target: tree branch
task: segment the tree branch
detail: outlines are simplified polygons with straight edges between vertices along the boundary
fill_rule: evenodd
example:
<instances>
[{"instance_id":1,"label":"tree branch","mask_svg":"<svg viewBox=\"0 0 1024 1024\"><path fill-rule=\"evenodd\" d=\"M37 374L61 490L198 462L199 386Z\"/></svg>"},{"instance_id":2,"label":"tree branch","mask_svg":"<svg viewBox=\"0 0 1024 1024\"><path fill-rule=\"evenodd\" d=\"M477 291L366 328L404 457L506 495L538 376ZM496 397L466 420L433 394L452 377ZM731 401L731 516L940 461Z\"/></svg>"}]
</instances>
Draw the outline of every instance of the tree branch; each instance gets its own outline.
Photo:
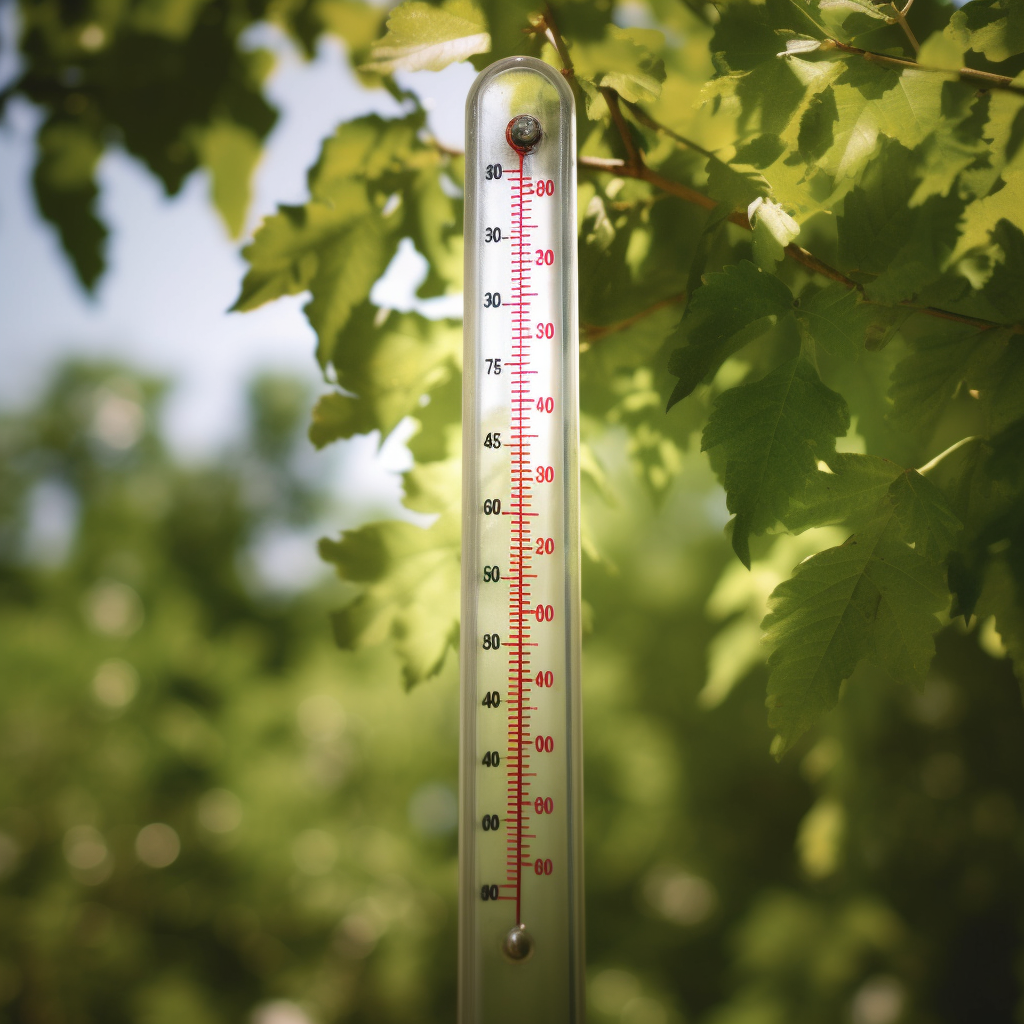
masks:
<instances>
[{"instance_id":1,"label":"tree branch","mask_svg":"<svg viewBox=\"0 0 1024 1024\"><path fill-rule=\"evenodd\" d=\"M984 89L1000 89L1024 95L1024 87L1014 84L1015 80L1009 77L965 67L956 70L937 68L919 64L914 61L874 52L832 39L824 40L821 49L836 49L842 52L862 57L866 61L900 69L912 69L947 75L954 75L967 84L972 84Z\"/></svg>"},{"instance_id":2,"label":"tree branch","mask_svg":"<svg viewBox=\"0 0 1024 1024\"><path fill-rule=\"evenodd\" d=\"M593 343L609 335L624 330L661 309L681 302L686 299L686 292L681 292L654 303L649 307L618 322L608 325L583 325L582 332L584 337L580 345L580 352L586 352Z\"/></svg>"},{"instance_id":3,"label":"tree branch","mask_svg":"<svg viewBox=\"0 0 1024 1024\"><path fill-rule=\"evenodd\" d=\"M706 149L699 144L679 134L672 129L653 118L637 104L622 100L632 115L643 125L653 130L666 135L681 145L701 154L710 159L719 159L714 153Z\"/></svg>"},{"instance_id":4,"label":"tree branch","mask_svg":"<svg viewBox=\"0 0 1024 1024\"><path fill-rule=\"evenodd\" d=\"M642 163L637 167L631 167L623 160L582 156L577 159L580 166L603 172L645 181L667 193L708 210L714 209L718 205L715 200L686 185L663 177ZM786 255L812 272L863 294L863 286L801 247L791 243L785 249ZM1024 326L1018 324L1006 325L930 307L921 306L909 301L900 303L928 316L969 325L982 330L1000 327L1008 327L1016 333L1024 333ZM751 224L743 211L733 211L728 218L730 222L751 231Z\"/></svg>"},{"instance_id":5,"label":"tree branch","mask_svg":"<svg viewBox=\"0 0 1024 1024\"><path fill-rule=\"evenodd\" d=\"M632 166L622 159L587 156L578 156L578 164L581 168L645 181L666 194L674 196L709 211L719 205L714 199L682 183L666 178L649 168L636 153L639 162ZM784 249L787 256L814 273L863 294L863 286L801 247L791 243ZM1024 324L1001 324L932 307L920 306L908 300L901 304L925 315L975 327L980 330L1003 328L1019 334L1024 332ZM732 223L746 230L751 230L749 219L743 211L735 210L726 218ZM620 324L604 328L596 328L600 337L624 328L647 314L643 313ZM444 145L434 138L429 142L440 152L449 156L463 156L463 152ZM680 297L665 301L681 301ZM656 305L649 312L661 307Z\"/></svg>"},{"instance_id":6,"label":"tree branch","mask_svg":"<svg viewBox=\"0 0 1024 1024\"><path fill-rule=\"evenodd\" d=\"M429 136L428 142L442 154L451 157L465 157L465 151L452 147L442 142L433 136Z\"/></svg>"},{"instance_id":7,"label":"tree branch","mask_svg":"<svg viewBox=\"0 0 1024 1024\"><path fill-rule=\"evenodd\" d=\"M920 52L920 45L909 25L906 18L906 14L909 10L912 4L913 0L910 1L902 11L896 2L891 3L895 13L895 20L901 27L908 39L914 51L915 55Z\"/></svg>"},{"instance_id":8,"label":"tree branch","mask_svg":"<svg viewBox=\"0 0 1024 1024\"><path fill-rule=\"evenodd\" d=\"M562 67L561 71L563 75L575 84L575 76L573 63L566 44L558 29L552 8L549 2L544 4L544 13L531 17L533 28L541 31L558 54Z\"/></svg>"},{"instance_id":9,"label":"tree branch","mask_svg":"<svg viewBox=\"0 0 1024 1024\"><path fill-rule=\"evenodd\" d=\"M627 165L634 169L643 168L644 164L643 159L635 144L634 140L619 106L619 96L612 88L602 86L599 90L605 99L613 122L618 132L627 155Z\"/></svg>"},{"instance_id":10,"label":"tree branch","mask_svg":"<svg viewBox=\"0 0 1024 1024\"><path fill-rule=\"evenodd\" d=\"M969 436L961 439L955 443L924 465L918 468L917 472L922 475L925 475L940 464L945 458L969 443L976 441L982 440L982 438L975 436Z\"/></svg>"},{"instance_id":11,"label":"tree branch","mask_svg":"<svg viewBox=\"0 0 1024 1024\"><path fill-rule=\"evenodd\" d=\"M665 192L710 211L719 205L715 200L684 184L665 178L642 163L637 167L631 167L625 161L594 157L580 156L577 162L582 166L597 170L646 181ZM857 283L823 262L806 250L792 243L785 250L787 255L814 272L853 289L861 289ZM728 217L729 221L747 230L751 230L751 224L743 211L734 211Z\"/></svg>"}]
</instances>

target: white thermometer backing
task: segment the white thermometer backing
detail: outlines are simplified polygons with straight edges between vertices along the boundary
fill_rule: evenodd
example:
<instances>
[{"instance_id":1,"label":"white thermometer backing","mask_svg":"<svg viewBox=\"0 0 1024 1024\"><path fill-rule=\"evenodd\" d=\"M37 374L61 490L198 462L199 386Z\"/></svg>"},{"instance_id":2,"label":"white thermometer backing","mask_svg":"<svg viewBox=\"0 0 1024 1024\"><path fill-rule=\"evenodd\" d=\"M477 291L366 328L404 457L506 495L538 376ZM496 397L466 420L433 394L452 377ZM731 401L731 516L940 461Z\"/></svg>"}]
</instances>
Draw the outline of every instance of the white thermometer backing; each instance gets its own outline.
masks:
<instances>
[{"instance_id":1,"label":"white thermometer backing","mask_svg":"<svg viewBox=\"0 0 1024 1024\"><path fill-rule=\"evenodd\" d=\"M461 693L459 1024L581 1024L583 1017L582 741L580 715L580 594L575 112L572 93L561 74L538 59L519 57L498 61L480 74L468 98L466 162Z\"/></svg>"}]
</instances>

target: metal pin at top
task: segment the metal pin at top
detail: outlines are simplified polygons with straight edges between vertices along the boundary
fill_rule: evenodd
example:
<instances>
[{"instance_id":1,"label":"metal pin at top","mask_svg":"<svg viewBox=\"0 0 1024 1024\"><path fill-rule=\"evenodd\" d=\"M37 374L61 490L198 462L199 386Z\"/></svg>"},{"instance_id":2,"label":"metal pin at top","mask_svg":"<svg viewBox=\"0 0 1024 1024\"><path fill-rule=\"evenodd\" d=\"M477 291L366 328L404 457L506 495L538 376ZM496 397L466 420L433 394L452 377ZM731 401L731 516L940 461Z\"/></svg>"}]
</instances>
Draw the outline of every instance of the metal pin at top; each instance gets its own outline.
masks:
<instances>
[{"instance_id":1,"label":"metal pin at top","mask_svg":"<svg viewBox=\"0 0 1024 1024\"><path fill-rule=\"evenodd\" d=\"M510 146L518 152L523 154L534 148L541 139L543 132L539 120L531 115L524 114L514 117L508 124L506 130L506 138Z\"/></svg>"}]
</instances>

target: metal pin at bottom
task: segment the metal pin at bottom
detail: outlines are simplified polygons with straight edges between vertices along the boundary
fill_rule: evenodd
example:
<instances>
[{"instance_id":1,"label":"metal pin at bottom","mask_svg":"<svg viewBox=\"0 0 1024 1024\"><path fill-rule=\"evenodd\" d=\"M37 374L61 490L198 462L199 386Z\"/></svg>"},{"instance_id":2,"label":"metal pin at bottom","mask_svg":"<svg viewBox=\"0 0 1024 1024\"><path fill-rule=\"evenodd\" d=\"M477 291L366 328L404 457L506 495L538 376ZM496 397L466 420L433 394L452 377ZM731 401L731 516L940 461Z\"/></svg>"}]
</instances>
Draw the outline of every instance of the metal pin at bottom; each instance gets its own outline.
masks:
<instances>
[{"instance_id":1,"label":"metal pin at bottom","mask_svg":"<svg viewBox=\"0 0 1024 1024\"><path fill-rule=\"evenodd\" d=\"M508 933L505 938L502 949L506 957L515 962L522 962L528 959L533 953L533 940L523 924L516 924Z\"/></svg>"}]
</instances>

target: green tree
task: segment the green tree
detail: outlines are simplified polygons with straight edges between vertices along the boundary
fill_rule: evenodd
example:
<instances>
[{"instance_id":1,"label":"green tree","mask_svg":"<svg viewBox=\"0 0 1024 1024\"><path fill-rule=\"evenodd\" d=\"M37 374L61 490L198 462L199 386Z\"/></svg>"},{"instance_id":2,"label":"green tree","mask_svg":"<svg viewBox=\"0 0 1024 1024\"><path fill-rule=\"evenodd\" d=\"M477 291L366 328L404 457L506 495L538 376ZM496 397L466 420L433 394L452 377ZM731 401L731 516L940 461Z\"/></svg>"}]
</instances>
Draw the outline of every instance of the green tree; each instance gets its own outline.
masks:
<instances>
[{"instance_id":1,"label":"green tree","mask_svg":"<svg viewBox=\"0 0 1024 1024\"><path fill-rule=\"evenodd\" d=\"M293 596L259 573L260 551L274 532L307 526L327 508L327 496L294 466L308 404L304 386L269 377L254 384L247 439L214 466L186 469L170 459L157 431L161 388L116 366L72 366L59 374L38 409L0 420L4 505L0 525L0 1019L7 1021L239 1021L260 1005L291 998L321 1019L438 1020L451 1015L452 985L445 952L454 940L452 879L457 728L450 716L454 678L396 705L397 667L385 651L349 659L336 651L323 624L332 586Z\"/></svg>"},{"instance_id":2,"label":"green tree","mask_svg":"<svg viewBox=\"0 0 1024 1024\"><path fill-rule=\"evenodd\" d=\"M246 251L249 267L236 309L307 291L321 367L338 386L317 402L310 433L317 446L415 420L405 504L437 518L428 530L403 522L368 523L320 546L354 590L333 621L338 642L369 659L387 640L407 685L452 673L458 623L459 325L375 308L369 291L406 237L428 261L422 296L461 290L461 156L431 139L423 107L392 80L393 73L532 52L561 68L578 91L585 593L596 629L588 639L588 862L592 1000L598 1020L681 1013L723 1024L754 1022L1013 1020L1019 1010L1020 706L1006 653L1020 665L1022 628L1022 334L1024 29L1014 0L974 0L959 11L939 0L894 5L862 0L569 2L539 11L524 0L400 4L381 27L378 9L349 0L253 7L167 3L121 7L116 23L54 3L25 6L27 74L15 87L29 95L34 73L86 99L50 107L82 132L103 91L88 76L102 67L118 93L114 40L135 38L142 10L199 12L167 47L187 47L217 11L230 66L243 59L238 36L249 18L274 17L308 47L323 30L341 35L365 85L386 87L409 103L402 119L362 118L338 127L310 172L310 200L267 219ZM73 253L88 234L80 214L92 198L83 148L50 163L44 128L40 167L78 206L50 205ZM774 770L762 760L767 740L748 679L766 687L774 754L794 753ZM734 559L719 544L709 464L724 487ZM203 102L184 124L212 125L218 90L198 77ZM182 67L168 60L162 95L172 95ZM100 40L86 61L81 40Z\"/></svg>"},{"instance_id":3,"label":"green tree","mask_svg":"<svg viewBox=\"0 0 1024 1024\"><path fill-rule=\"evenodd\" d=\"M1018 121L1024 109L1018 18L1007 4L974 2L956 14L937 3L918 5L909 16L890 4L780 1L729 3L712 15L683 5L648 5L661 30L618 28L609 7L579 5L522 18L536 52L557 63L577 87L581 112L582 402L590 443L609 424L627 419L642 472L654 487L665 488L696 426L726 489L733 549L746 567L771 549L773 535L841 526L843 543L817 550L772 592L763 626L770 653L767 704L778 757L838 702L840 687L868 660L900 682L922 681L935 654L934 636L951 617L994 619L1012 653L1021 629L1018 518L1023 494L1013 452L1023 422L1017 383L1022 309L1013 281L1022 267ZM340 641L352 647L390 631L401 649L410 683L438 670L456 633L458 348L452 326L376 310L368 293L404 238L411 238L431 266L423 294L459 290L461 162L424 133L424 112L416 109L402 120L364 118L339 127L310 173L310 202L267 219L246 252L251 265L236 308L249 309L277 295L309 290L308 316L319 337L318 357L344 390L324 396L313 416L317 444L378 428L386 436L403 415L420 421L406 503L440 516L432 531L381 523L321 548L364 593L335 619ZM385 74L470 57L479 64L523 47L505 28L509 4L486 36L489 12L454 0L437 8L411 2L396 8L362 70ZM668 418L656 397L668 393Z\"/></svg>"}]
</instances>

